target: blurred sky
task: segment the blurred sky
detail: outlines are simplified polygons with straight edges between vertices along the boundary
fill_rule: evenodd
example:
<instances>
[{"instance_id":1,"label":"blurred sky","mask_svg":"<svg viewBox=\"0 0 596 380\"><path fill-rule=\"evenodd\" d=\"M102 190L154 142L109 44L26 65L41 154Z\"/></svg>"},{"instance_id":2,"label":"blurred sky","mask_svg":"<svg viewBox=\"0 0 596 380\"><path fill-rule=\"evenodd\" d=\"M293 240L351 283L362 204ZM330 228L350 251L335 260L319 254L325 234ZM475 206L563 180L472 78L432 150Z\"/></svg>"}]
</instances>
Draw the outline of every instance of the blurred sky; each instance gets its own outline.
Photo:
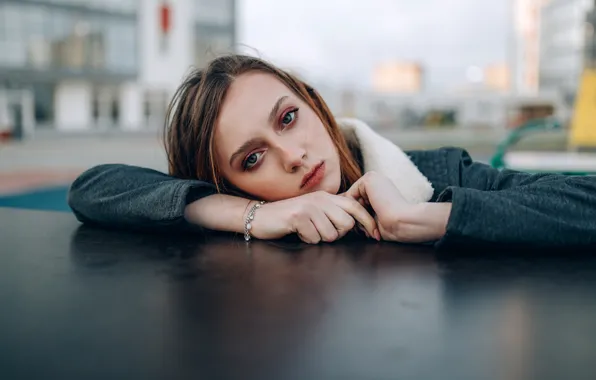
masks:
<instances>
[{"instance_id":1,"label":"blurred sky","mask_svg":"<svg viewBox=\"0 0 596 380\"><path fill-rule=\"evenodd\" d=\"M298 70L312 80L323 80L331 84L368 86L372 69L377 62L387 60L417 60L424 64L428 70L425 89L433 91L448 90L465 82L466 68L471 65L483 65L505 61L508 57L508 41L510 37L511 0L300 0L296 1L278 0L239 0L239 43L249 47L248 51L252 51L287 68Z\"/></svg>"}]
</instances>

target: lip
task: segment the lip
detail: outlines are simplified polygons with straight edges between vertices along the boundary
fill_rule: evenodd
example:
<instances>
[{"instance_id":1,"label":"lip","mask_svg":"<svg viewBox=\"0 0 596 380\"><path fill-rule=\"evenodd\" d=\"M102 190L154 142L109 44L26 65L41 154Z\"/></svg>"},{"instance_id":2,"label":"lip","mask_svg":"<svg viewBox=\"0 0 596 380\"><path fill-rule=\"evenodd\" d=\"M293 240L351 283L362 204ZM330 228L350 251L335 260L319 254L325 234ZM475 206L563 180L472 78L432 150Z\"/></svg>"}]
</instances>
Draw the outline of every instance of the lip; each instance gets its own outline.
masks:
<instances>
[{"instance_id":1,"label":"lip","mask_svg":"<svg viewBox=\"0 0 596 380\"><path fill-rule=\"evenodd\" d=\"M309 188L315 186L321 182L324 177L325 171L325 162L323 161L317 165L303 177L300 188Z\"/></svg>"}]
</instances>

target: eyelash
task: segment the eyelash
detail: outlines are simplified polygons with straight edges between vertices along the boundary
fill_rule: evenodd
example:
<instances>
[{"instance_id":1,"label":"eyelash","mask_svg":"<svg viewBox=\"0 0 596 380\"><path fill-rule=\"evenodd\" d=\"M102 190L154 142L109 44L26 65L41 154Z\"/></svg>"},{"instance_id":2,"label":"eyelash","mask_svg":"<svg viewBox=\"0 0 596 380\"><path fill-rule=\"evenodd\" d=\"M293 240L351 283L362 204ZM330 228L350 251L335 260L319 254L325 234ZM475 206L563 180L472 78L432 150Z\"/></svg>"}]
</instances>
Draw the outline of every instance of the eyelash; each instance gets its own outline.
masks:
<instances>
[{"instance_id":1,"label":"eyelash","mask_svg":"<svg viewBox=\"0 0 596 380\"><path fill-rule=\"evenodd\" d=\"M279 123L283 125L283 119L287 116L291 114L294 114L294 118L293 119L288 126L292 124L297 120L299 108L295 107L296 108L289 109L287 112L283 113L280 119Z\"/></svg>"},{"instance_id":2,"label":"eyelash","mask_svg":"<svg viewBox=\"0 0 596 380\"><path fill-rule=\"evenodd\" d=\"M283 113L279 120L279 124L281 125L284 130L288 127L295 123L298 117L298 114L299 108L295 107L296 108L289 109L287 112ZM250 167L247 166L248 159L253 155L258 154L263 154L262 150L261 152L254 152L248 155L244 161L242 163L242 167L243 171L249 171L255 168L255 166L259 164L258 160L257 163ZM290 114L294 114L294 117L290 123L284 126L283 121L284 118Z\"/></svg>"}]
</instances>

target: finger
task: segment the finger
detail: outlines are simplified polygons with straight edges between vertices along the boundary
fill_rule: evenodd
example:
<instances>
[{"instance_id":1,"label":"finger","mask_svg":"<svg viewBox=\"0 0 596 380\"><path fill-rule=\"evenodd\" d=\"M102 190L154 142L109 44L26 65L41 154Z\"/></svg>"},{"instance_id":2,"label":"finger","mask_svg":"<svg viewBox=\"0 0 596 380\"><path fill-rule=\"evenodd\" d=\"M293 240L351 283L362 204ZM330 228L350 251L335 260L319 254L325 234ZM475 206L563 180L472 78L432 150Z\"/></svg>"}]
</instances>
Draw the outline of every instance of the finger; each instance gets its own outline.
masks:
<instances>
[{"instance_id":1,"label":"finger","mask_svg":"<svg viewBox=\"0 0 596 380\"><path fill-rule=\"evenodd\" d=\"M366 190L365 182L361 180L357 180L344 194L344 196L350 198L357 200L363 199L367 204L369 202L368 197Z\"/></svg>"},{"instance_id":2,"label":"finger","mask_svg":"<svg viewBox=\"0 0 596 380\"><path fill-rule=\"evenodd\" d=\"M321 241L321 237L317 229L310 219L306 219L297 225L297 232L296 232L300 239L306 243L313 244L317 244Z\"/></svg>"},{"instance_id":3,"label":"finger","mask_svg":"<svg viewBox=\"0 0 596 380\"><path fill-rule=\"evenodd\" d=\"M379 224L379 235L382 237L380 238L386 239L384 238L388 235L388 231L385 230L382 225Z\"/></svg>"},{"instance_id":4,"label":"finger","mask_svg":"<svg viewBox=\"0 0 596 380\"><path fill-rule=\"evenodd\" d=\"M355 219L343 209L334 203L330 202L322 206L322 210L333 225L339 235L338 238L345 236L349 231L353 229L356 223Z\"/></svg>"},{"instance_id":5,"label":"finger","mask_svg":"<svg viewBox=\"0 0 596 380\"><path fill-rule=\"evenodd\" d=\"M377 224L374 219L368 211L358 202L352 199L343 197L334 197L336 204L344 210L350 215L359 223L361 224L367 233L371 236L378 236L378 232L374 233L377 228Z\"/></svg>"},{"instance_id":6,"label":"finger","mask_svg":"<svg viewBox=\"0 0 596 380\"><path fill-rule=\"evenodd\" d=\"M329 218L322 209L318 208L311 215L311 220L318 232L322 240L326 242L331 242L337 240L339 237L339 232Z\"/></svg>"}]
</instances>

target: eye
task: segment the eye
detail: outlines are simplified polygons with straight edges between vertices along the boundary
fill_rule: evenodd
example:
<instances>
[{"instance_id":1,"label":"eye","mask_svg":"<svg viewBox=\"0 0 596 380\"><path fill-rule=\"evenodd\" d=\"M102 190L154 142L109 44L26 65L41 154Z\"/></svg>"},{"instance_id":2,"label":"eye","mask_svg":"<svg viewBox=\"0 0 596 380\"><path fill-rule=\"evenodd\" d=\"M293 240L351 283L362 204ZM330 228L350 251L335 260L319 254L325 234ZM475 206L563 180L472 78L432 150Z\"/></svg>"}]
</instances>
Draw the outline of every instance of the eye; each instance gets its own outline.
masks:
<instances>
[{"instance_id":1,"label":"eye","mask_svg":"<svg viewBox=\"0 0 596 380\"><path fill-rule=\"evenodd\" d=\"M258 163L261 156L262 156L263 152L256 152L251 154L245 159L245 160L242 165L244 170L248 170L252 168Z\"/></svg>"},{"instance_id":2,"label":"eye","mask_svg":"<svg viewBox=\"0 0 596 380\"><path fill-rule=\"evenodd\" d=\"M297 116L298 108L294 108L296 109L291 110L285 114L282 118L281 123L283 127L287 127L288 126L294 122Z\"/></svg>"}]
</instances>

